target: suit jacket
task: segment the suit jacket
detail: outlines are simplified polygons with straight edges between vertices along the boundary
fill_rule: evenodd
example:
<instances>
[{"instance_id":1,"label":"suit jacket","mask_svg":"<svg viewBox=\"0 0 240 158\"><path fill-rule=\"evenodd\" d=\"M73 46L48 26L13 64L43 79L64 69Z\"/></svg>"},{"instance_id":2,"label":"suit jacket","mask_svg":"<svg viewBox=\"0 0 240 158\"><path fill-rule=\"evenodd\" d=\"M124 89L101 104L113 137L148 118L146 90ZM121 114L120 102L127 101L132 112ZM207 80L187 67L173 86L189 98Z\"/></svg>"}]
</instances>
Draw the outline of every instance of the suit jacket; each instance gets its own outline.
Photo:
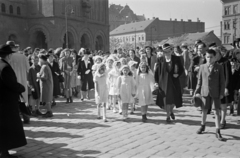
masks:
<instances>
[{"instance_id":1,"label":"suit jacket","mask_svg":"<svg viewBox=\"0 0 240 158\"><path fill-rule=\"evenodd\" d=\"M220 95L224 96L225 86L225 81L223 67L220 65L216 63L213 66L212 71L210 72L207 64L200 65L198 80L197 87L195 93L196 94L198 93L202 95L200 96L206 97L209 95L213 98L220 98Z\"/></svg>"},{"instance_id":2,"label":"suit jacket","mask_svg":"<svg viewBox=\"0 0 240 158\"><path fill-rule=\"evenodd\" d=\"M87 77L88 76L90 76L91 78L92 74L92 70L93 62L92 58L89 58L88 61L87 68L85 64L85 63L82 59L81 57L78 62L78 67L77 71L79 76L80 74L81 78L82 79L83 79ZM87 74L84 73L88 70L89 70L91 71Z\"/></svg>"},{"instance_id":3,"label":"suit jacket","mask_svg":"<svg viewBox=\"0 0 240 158\"><path fill-rule=\"evenodd\" d=\"M155 65L157 62L157 56L154 54L152 54L151 57L151 61L150 65L149 65L151 70L154 71L155 71L155 66L157 65Z\"/></svg>"}]
</instances>

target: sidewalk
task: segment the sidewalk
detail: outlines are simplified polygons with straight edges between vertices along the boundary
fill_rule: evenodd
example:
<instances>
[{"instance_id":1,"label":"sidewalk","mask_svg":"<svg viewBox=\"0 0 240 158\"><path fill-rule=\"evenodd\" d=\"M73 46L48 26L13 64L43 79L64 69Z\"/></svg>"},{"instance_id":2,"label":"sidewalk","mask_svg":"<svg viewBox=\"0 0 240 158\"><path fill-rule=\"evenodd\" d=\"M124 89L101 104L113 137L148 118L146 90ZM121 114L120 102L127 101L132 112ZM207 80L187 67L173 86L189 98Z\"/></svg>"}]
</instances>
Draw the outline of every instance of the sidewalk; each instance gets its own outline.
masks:
<instances>
[{"instance_id":1,"label":"sidewalk","mask_svg":"<svg viewBox=\"0 0 240 158\"><path fill-rule=\"evenodd\" d=\"M228 139L226 142L219 142L214 135L215 131L213 115L208 115L208 121L205 134L197 135L196 132L200 125L201 114L197 109L186 104L181 108L175 110L176 120L173 124L165 124L166 117L165 112L156 106L150 106L148 117L149 121L146 123L141 123L141 117L140 108L138 107L134 115L129 115L130 119L126 122L121 121L121 115L112 113L112 111L107 111L109 122L105 123L101 120L97 120L96 108L93 100L81 102L80 99L75 99L73 104L66 104L60 101L54 109L54 117L49 119L37 118L31 118L31 124L24 126L28 142L27 146L10 151L23 158L76 158L80 157L97 158L126 158L130 157L137 158L145 158L149 157L156 158L164 157L177 158L207 157L208 158L220 157L231 158L240 158L240 125L236 125L237 117L227 116L227 129L221 131L223 136Z\"/></svg>"}]
</instances>

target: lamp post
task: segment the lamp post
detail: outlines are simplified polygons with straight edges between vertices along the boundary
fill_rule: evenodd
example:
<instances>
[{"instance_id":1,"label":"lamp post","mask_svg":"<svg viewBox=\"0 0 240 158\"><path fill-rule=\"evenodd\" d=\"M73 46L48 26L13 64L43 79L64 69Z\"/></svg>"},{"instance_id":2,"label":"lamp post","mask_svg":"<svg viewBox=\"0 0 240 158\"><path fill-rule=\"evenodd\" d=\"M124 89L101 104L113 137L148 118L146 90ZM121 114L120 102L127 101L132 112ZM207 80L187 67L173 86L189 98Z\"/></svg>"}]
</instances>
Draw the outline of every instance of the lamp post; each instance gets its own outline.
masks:
<instances>
[{"instance_id":1,"label":"lamp post","mask_svg":"<svg viewBox=\"0 0 240 158\"><path fill-rule=\"evenodd\" d=\"M66 48L68 48L68 24L67 20L68 8L71 7L72 8L71 13L72 15L74 12L73 8L71 4L67 4L69 5L65 6L65 14L66 28Z\"/></svg>"},{"instance_id":2,"label":"lamp post","mask_svg":"<svg viewBox=\"0 0 240 158\"><path fill-rule=\"evenodd\" d=\"M136 49L136 39L137 41L136 36L136 27L135 30L135 51Z\"/></svg>"}]
</instances>

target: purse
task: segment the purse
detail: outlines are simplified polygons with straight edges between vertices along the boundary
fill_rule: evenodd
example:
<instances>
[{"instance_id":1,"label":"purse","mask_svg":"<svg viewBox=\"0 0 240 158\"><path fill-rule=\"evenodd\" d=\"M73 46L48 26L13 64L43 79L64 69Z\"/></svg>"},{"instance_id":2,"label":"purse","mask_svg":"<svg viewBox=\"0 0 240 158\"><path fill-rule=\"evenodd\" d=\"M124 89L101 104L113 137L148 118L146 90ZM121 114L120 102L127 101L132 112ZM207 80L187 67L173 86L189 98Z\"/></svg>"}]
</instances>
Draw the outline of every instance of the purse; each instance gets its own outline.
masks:
<instances>
[{"instance_id":1,"label":"purse","mask_svg":"<svg viewBox=\"0 0 240 158\"><path fill-rule=\"evenodd\" d=\"M159 95L163 98L167 97L166 96L165 92L159 87L160 88L156 88L152 93L154 95Z\"/></svg>"},{"instance_id":2,"label":"purse","mask_svg":"<svg viewBox=\"0 0 240 158\"><path fill-rule=\"evenodd\" d=\"M24 102L21 102L19 99L19 108L20 112L26 114L27 115L31 115L32 114L29 106L26 106L25 100ZM21 95L23 94L20 94L20 98L22 98L24 100L23 96Z\"/></svg>"},{"instance_id":3,"label":"purse","mask_svg":"<svg viewBox=\"0 0 240 158\"><path fill-rule=\"evenodd\" d=\"M60 74L58 77L59 82L62 83L64 82L64 77Z\"/></svg>"}]
</instances>

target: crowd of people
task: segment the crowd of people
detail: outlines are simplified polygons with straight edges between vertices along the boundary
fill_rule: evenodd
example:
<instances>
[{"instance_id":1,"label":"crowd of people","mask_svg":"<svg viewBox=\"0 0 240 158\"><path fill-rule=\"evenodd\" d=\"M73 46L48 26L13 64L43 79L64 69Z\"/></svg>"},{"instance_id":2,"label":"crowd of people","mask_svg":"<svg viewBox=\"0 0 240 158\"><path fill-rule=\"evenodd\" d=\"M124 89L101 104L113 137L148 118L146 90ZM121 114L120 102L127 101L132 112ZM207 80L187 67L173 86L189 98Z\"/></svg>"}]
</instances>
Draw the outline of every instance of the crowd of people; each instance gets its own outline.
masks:
<instances>
[{"instance_id":1,"label":"crowd of people","mask_svg":"<svg viewBox=\"0 0 240 158\"><path fill-rule=\"evenodd\" d=\"M224 46L218 46L214 43L207 46L203 41L196 41L194 46L191 47L185 43L179 46L173 46L167 43L156 48L148 46L141 48L126 50L119 48L111 52L106 52L100 51L92 52L88 49L82 48L77 52L75 49L61 48L47 50L38 48L33 49L29 47L21 51L19 46L12 41L9 41L0 47L0 151L2 155L9 155L7 151L18 146L25 145L26 141L20 119L18 109L19 97L21 93L20 101L25 103L30 109L32 116L53 117L52 107L56 105L55 99L62 95L65 99L67 104L74 102L74 97L79 97L83 101L90 98L90 91L95 90L95 101L97 105L97 118L107 122L106 110L110 110L114 113L119 113L125 122L129 117L128 114L134 114L136 106L141 107L142 118L142 122L147 122L147 116L148 106L155 104L166 111L166 123L170 123L175 120L174 107L179 108L183 106L183 93L189 91L193 98L194 103L202 113L201 127L196 133L201 134L205 129L205 125L207 116L213 109L215 116L216 132L216 136L220 141L224 140L221 135L220 130L226 128L226 123L227 107L230 106L230 113L232 116L237 108L237 115L240 115L240 109L238 105L238 98L240 86L240 72L239 68L240 62L240 40L237 39L233 45L233 49L228 51ZM10 139L19 140L17 144L8 143L7 137L14 135L11 131L19 131L19 133ZM30 117L21 111L21 113L24 123L30 123ZM44 113L39 109L42 104L48 112ZM11 119L10 123L15 125L10 127L5 124ZM153 99L156 94L156 101Z\"/></svg>"}]
</instances>

